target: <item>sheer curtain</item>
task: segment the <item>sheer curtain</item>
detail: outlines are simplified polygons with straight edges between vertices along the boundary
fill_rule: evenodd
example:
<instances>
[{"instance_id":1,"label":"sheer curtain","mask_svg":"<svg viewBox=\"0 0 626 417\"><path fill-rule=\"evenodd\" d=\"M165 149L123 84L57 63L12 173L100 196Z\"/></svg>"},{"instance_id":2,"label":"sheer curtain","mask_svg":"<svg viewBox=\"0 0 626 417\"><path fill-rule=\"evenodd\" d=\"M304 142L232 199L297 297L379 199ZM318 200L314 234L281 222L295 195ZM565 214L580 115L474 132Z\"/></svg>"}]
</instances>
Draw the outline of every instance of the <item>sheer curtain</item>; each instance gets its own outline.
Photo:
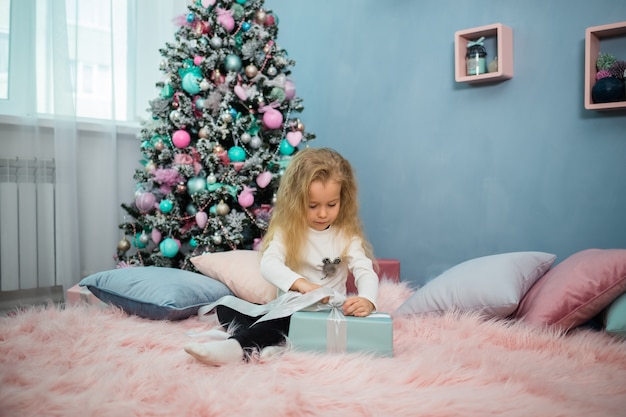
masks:
<instances>
[{"instance_id":1,"label":"sheer curtain","mask_svg":"<svg viewBox=\"0 0 626 417\"><path fill-rule=\"evenodd\" d=\"M54 164L56 170L54 208L54 261L56 283L66 289L88 274L114 267L113 255L121 235L117 226L124 219L119 203L132 201L134 189L133 174L139 163L139 142L136 138L140 119L149 117L146 111L149 101L158 95L154 84L163 76L158 70L161 57L157 49L164 47L166 41L172 41L175 30L173 20L176 14L185 14L187 1L181 0L99 0L98 13L109 13L109 18L98 21L101 31L109 34L108 39L92 45L93 38L86 36L72 18L83 15L90 2L85 0L12 0L14 6L22 9L36 25L15 24L11 26L11 36L16 36L20 43L12 58L19 58L21 65L10 69L13 85L11 100L0 105L0 157L35 160L37 164ZM87 83L89 73L81 63L93 58L96 53L98 65L90 69L101 72L96 85L85 85L96 90L102 99L86 98L79 93L81 83ZM46 283L41 277L49 274L48 266L35 262L36 248L19 247L20 265L36 264L38 286ZM110 117L84 117L96 110ZM125 8L125 13L118 13L120 7ZM127 31L121 38L120 31Z\"/></svg>"}]
</instances>

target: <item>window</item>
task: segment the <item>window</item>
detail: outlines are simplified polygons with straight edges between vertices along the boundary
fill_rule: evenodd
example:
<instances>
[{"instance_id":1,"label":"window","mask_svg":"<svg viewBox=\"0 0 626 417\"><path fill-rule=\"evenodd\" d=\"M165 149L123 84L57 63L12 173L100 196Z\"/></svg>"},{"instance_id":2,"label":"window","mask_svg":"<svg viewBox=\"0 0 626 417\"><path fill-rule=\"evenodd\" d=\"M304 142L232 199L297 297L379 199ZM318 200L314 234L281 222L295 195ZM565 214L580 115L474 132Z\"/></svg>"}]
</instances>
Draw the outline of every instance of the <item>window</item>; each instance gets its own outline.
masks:
<instances>
[{"instance_id":1,"label":"window","mask_svg":"<svg viewBox=\"0 0 626 417\"><path fill-rule=\"evenodd\" d=\"M128 20L128 10L134 4L134 0L76 0L62 2L57 0L0 0L0 114L12 114L16 115L36 113L42 115L54 113L55 93L68 91L60 85L69 85L73 93L72 98L77 117L102 119L133 120L135 115L128 112L128 95L125 88L113 90L112 78L124 86L131 69L128 65L128 28L132 26ZM32 84L32 79L36 79L36 103L29 103L23 92L27 91L25 87ZM19 25L9 25L17 21L23 22ZM62 12L60 23L56 17ZM64 76L67 83L60 84ZM24 23L29 21L35 23L31 25Z\"/></svg>"},{"instance_id":2,"label":"window","mask_svg":"<svg viewBox=\"0 0 626 417\"><path fill-rule=\"evenodd\" d=\"M159 95L155 84L165 76L159 69L160 49L173 40L176 29L174 17L186 13L188 0L0 0L0 115L42 115L60 113L54 107L59 97L71 91L72 106L78 118L113 119L132 122L148 118L148 102Z\"/></svg>"},{"instance_id":3,"label":"window","mask_svg":"<svg viewBox=\"0 0 626 417\"><path fill-rule=\"evenodd\" d=\"M9 58L9 46L10 18L9 20L10 12L10 0L0 0L0 99L7 99L8 95L8 80Z\"/></svg>"}]
</instances>

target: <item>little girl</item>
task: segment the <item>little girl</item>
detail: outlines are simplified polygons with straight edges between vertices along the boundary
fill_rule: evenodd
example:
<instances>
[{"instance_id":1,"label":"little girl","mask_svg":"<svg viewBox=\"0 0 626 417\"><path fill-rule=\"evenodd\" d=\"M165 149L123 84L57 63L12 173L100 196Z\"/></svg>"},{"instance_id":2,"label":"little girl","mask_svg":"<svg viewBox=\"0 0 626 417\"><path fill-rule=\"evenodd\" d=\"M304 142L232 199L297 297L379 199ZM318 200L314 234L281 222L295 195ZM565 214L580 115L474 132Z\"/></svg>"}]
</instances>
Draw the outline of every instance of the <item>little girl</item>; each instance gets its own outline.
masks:
<instances>
[{"instance_id":1,"label":"little girl","mask_svg":"<svg viewBox=\"0 0 626 417\"><path fill-rule=\"evenodd\" d=\"M344 315L364 317L375 311L379 279L373 268L371 247L365 238L358 213L357 184L350 163L334 150L326 148L307 148L298 152L289 163L279 185L275 207L263 243L260 265L262 276L277 287L279 293L294 291L304 294L324 286L332 288L341 294L346 295L346 283L349 272L353 274L359 295L348 297L342 307ZM217 332L213 334L223 336L221 340L204 343L192 343L185 346L185 351L204 363L215 365L242 361L255 351L261 351L261 357L277 348L270 348L283 344L289 331L290 316L261 322L251 326L258 318L248 316L226 306L218 305L216 309L218 320L223 327L231 329L233 335Z\"/></svg>"}]
</instances>

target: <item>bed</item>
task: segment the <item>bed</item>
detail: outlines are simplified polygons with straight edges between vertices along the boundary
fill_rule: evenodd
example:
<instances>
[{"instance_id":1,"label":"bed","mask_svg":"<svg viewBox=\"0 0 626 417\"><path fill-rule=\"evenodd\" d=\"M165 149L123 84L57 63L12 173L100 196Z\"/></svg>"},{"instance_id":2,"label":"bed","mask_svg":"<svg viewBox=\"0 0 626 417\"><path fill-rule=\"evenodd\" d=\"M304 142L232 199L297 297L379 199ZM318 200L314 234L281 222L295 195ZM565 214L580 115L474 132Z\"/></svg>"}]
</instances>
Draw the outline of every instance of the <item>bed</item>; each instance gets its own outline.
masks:
<instances>
[{"instance_id":1,"label":"bed","mask_svg":"<svg viewBox=\"0 0 626 417\"><path fill-rule=\"evenodd\" d=\"M486 314L484 310L460 308L437 312L393 314L393 358L382 358L363 353L341 354L314 353L288 349L281 355L265 359L253 357L246 363L214 367L201 364L185 353L181 347L190 340L202 340L197 335L216 326L214 314L171 320L156 320L129 314L119 306L80 304L24 308L0 318L0 416L220 416L496 416L622 416L626 407L626 340L618 335L584 326L569 328L541 325L510 315L504 318ZM381 280L378 310L392 312L411 305L420 291L403 282ZM548 274L535 271L537 284Z\"/></svg>"}]
</instances>

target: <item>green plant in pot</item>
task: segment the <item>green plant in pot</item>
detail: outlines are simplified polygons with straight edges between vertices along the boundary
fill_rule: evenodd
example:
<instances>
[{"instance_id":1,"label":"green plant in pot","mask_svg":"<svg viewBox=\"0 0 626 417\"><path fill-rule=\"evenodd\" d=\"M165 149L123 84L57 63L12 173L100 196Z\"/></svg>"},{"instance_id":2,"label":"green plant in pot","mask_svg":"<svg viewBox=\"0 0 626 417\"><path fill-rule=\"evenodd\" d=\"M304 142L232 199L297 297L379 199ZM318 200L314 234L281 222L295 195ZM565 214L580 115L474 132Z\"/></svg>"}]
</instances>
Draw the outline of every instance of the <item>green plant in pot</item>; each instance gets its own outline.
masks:
<instances>
[{"instance_id":1,"label":"green plant in pot","mask_svg":"<svg viewBox=\"0 0 626 417\"><path fill-rule=\"evenodd\" d=\"M626 89L624 84L624 80L626 75L626 61L618 60L611 54L604 53L600 53L596 63L597 72L596 77L596 82L591 90L593 103L600 103L617 102L626 100Z\"/></svg>"}]
</instances>

